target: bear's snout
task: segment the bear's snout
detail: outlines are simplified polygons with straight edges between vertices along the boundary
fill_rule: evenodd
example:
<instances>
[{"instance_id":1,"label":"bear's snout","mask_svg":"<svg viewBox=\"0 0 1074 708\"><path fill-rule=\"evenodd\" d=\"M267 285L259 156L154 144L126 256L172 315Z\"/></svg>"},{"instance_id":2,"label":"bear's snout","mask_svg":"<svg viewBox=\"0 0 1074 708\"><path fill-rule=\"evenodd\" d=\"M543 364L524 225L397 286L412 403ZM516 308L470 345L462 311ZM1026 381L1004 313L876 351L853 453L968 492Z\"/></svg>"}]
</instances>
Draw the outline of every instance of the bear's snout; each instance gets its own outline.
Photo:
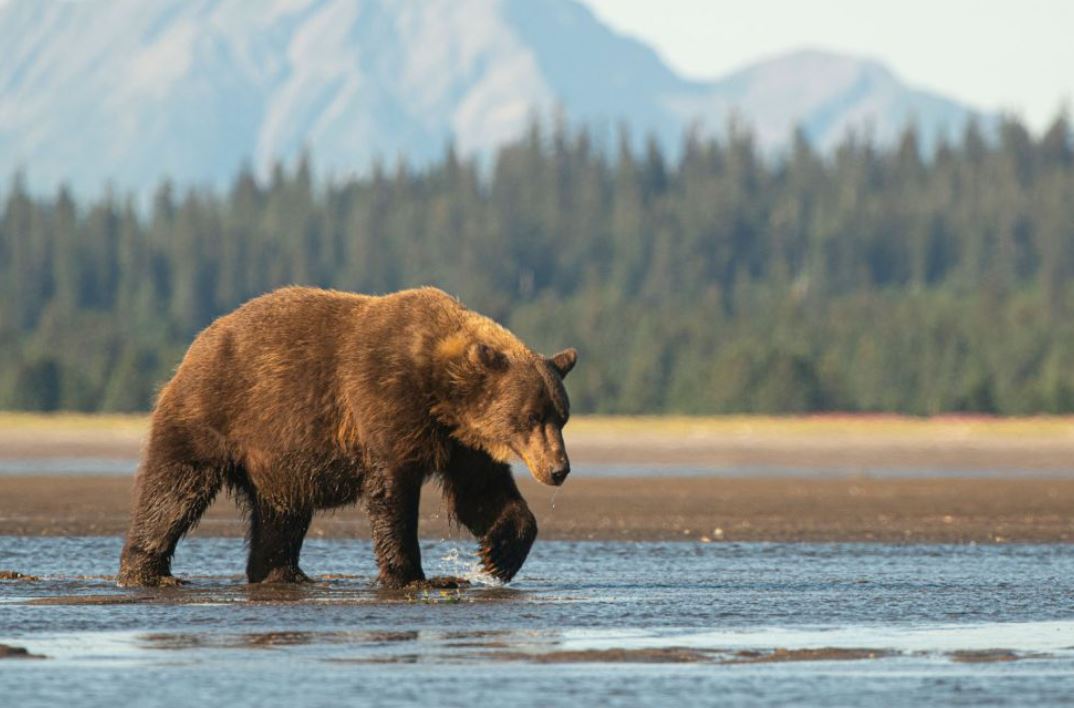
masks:
<instances>
[{"instance_id":1,"label":"bear's snout","mask_svg":"<svg viewBox=\"0 0 1074 708\"><path fill-rule=\"evenodd\" d=\"M526 444L512 445L511 449L524 461L535 479L543 484L554 486L562 485L570 472L570 462L564 447L561 434L558 428L551 426L545 429L539 429L529 436Z\"/></svg>"},{"instance_id":2,"label":"bear's snout","mask_svg":"<svg viewBox=\"0 0 1074 708\"><path fill-rule=\"evenodd\" d=\"M537 462L532 456L520 455L535 479L542 484L553 486L558 486L562 485L571 471L570 464L565 455L557 456L553 462Z\"/></svg>"}]
</instances>

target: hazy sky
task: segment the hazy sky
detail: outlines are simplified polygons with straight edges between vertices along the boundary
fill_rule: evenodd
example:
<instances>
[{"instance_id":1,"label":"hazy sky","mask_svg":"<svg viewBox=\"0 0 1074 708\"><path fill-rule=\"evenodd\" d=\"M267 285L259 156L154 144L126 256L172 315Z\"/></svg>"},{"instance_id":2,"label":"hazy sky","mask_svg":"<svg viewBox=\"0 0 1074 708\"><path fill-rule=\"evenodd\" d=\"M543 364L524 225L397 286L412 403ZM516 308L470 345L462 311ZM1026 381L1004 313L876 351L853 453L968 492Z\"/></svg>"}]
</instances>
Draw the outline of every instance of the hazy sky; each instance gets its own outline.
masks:
<instances>
[{"instance_id":1,"label":"hazy sky","mask_svg":"<svg viewBox=\"0 0 1074 708\"><path fill-rule=\"evenodd\" d=\"M979 108L1014 112L1039 131L1053 120L1061 107L1074 100L1074 0L581 0L614 29L650 43L675 70L694 78L714 78L754 60L798 48L817 48L873 57L886 62L905 82L959 99Z\"/></svg>"}]
</instances>

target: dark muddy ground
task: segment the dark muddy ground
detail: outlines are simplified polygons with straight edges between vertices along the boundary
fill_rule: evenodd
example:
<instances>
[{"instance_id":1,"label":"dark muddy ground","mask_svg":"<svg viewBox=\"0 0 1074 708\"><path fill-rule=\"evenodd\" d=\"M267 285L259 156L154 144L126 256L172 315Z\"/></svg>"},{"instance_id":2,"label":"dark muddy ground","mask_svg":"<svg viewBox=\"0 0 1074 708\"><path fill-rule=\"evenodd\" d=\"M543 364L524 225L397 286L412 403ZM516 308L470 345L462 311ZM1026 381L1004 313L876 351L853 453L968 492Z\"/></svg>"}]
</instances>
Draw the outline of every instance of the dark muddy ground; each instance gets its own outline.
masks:
<instances>
[{"instance_id":1,"label":"dark muddy ground","mask_svg":"<svg viewBox=\"0 0 1074 708\"><path fill-rule=\"evenodd\" d=\"M672 476L659 469L646 476L599 476L600 470L578 469L561 489L538 485L522 470L515 475L539 522L541 539L650 541L683 539L695 542L760 541L842 542L847 541L975 543L1032 542L1074 542L1074 475L1069 478L859 477L768 477ZM0 535L121 535L128 521L132 475L21 476L0 474ZM309 535L314 538L368 538L369 525L363 512L350 508L316 516ZM199 536L242 536L245 530L232 502L223 494L194 533ZM421 528L426 536L438 538L453 532L436 484L428 484L423 493Z\"/></svg>"}]
</instances>

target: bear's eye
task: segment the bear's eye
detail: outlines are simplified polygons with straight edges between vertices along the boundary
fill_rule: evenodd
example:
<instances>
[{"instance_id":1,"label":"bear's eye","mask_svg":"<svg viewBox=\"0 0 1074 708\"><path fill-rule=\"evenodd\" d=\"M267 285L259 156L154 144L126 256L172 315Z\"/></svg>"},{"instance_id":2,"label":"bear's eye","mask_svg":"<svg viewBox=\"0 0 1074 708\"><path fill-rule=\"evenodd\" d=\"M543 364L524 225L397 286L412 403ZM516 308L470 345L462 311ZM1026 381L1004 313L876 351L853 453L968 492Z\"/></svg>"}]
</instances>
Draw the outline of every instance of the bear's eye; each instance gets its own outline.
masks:
<instances>
[{"instance_id":1,"label":"bear's eye","mask_svg":"<svg viewBox=\"0 0 1074 708\"><path fill-rule=\"evenodd\" d=\"M536 413L530 413L527 419L528 425L531 427L535 427L539 425L541 421L540 415Z\"/></svg>"}]
</instances>

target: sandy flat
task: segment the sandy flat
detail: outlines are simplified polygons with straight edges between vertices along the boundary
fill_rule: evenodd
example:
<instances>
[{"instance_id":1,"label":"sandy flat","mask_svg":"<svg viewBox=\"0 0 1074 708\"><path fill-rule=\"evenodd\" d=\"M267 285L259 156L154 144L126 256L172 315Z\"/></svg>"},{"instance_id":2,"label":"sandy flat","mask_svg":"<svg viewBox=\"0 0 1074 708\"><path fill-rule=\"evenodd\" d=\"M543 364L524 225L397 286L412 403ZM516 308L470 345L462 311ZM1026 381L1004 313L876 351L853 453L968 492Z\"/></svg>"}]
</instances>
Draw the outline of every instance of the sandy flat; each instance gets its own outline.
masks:
<instances>
[{"instance_id":1,"label":"sandy flat","mask_svg":"<svg viewBox=\"0 0 1074 708\"><path fill-rule=\"evenodd\" d=\"M1013 419L951 416L929 419L895 416L825 415L800 417L729 416L708 418L574 417L564 433L574 464L684 465L716 468L753 467L848 470L893 469L1019 471L1071 471L1074 478L1074 417L1048 417ZM0 414L0 460L51 458L137 458L140 454L148 426L146 416L109 416Z\"/></svg>"},{"instance_id":2,"label":"sandy flat","mask_svg":"<svg viewBox=\"0 0 1074 708\"><path fill-rule=\"evenodd\" d=\"M832 416L793 418L751 417L697 418L575 418L567 428L567 443L577 472L557 494L520 473L520 484L540 522L542 539L676 539L710 542L745 540L989 542L1074 541L1074 418L999 419L967 417L920 419L891 416ZM0 534L119 534L125 530L131 479L123 476L0 476ZM147 428L145 416L45 416L0 413L0 459L87 458L138 458ZM585 464L625 464L634 466L763 467L813 472L804 476L763 478L679 477L585 478ZM365 537L369 530L363 514L353 508L317 517L311 530L313 536ZM434 485L424 492L422 532L428 538L462 533L451 527ZM197 534L242 535L244 526L224 497L209 512ZM856 471L914 469L913 478L871 478Z\"/></svg>"}]
</instances>

